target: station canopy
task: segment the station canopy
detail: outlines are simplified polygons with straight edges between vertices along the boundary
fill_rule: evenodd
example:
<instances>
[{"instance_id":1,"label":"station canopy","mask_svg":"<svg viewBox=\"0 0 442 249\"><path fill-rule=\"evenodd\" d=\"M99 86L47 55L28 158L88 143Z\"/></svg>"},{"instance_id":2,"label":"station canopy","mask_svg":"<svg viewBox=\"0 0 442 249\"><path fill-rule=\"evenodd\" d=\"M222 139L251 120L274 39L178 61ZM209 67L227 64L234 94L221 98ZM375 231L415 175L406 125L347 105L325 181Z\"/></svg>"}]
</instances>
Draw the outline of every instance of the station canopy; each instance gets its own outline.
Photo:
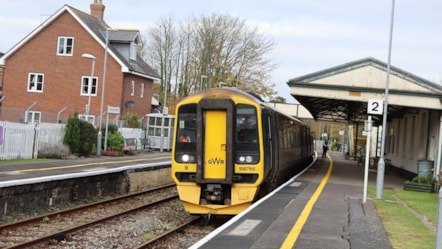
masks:
<instances>
[{"instance_id":1,"label":"station canopy","mask_svg":"<svg viewBox=\"0 0 442 249\"><path fill-rule=\"evenodd\" d=\"M369 57L291 79L287 83L290 88L291 95L310 112L314 120L353 123L360 123L367 119L367 105L369 100L377 100L384 104L387 74L387 64L374 58ZM388 94L388 109L387 118L402 118L405 113L414 112L418 108L442 110L442 86L391 65L390 70ZM371 115L375 126L382 125L382 115Z\"/></svg>"}]
</instances>

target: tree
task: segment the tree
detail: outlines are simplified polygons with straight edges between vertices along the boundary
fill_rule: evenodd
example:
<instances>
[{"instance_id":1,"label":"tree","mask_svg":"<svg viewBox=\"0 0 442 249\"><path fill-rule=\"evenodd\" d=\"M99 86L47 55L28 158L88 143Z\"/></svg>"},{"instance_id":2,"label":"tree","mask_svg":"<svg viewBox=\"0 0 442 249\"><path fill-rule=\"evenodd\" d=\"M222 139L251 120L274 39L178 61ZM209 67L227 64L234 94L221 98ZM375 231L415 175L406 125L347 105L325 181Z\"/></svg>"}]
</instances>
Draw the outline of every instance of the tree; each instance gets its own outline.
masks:
<instances>
[{"instance_id":1,"label":"tree","mask_svg":"<svg viewBox=\"0 0 442 249\"><path fill-rule=\"evenodd\" d=\"M270 99L269 103L270 102L271 103L287 103L285 98L280 96L277 96L277 97Z\"/></svg>"},{"instance_id":2,"label":"tree","mask_svg":"<svg viewBox=\"0 0 442 249\"><path fill-rule=\"evenodd\" d=\"M175 24L171 17L162 19L153 27L148 30L144 55L151 64L160 69L162 82L159 94L161 99L167 90L167 96L172 95L173 99L168 98L168 102L177 101L181 98L206 88L219 87L221 83L227 86L232 86L247 91L251 91L264 97L270 97L275 94L274 85L268 81L275 66L266 56L273 48L274 42L260 34L257 28L246 24L245 20L228 15L214 14L210 16L203 15L196 17L192 17L182 23Z\"/></svg>"},{"instance_id":3,"label":"tree","mask_svg":"<svg viewBox=\"0 0 442 249\"><path fill-rule=\"evenodd\" d=\"M140 128L140 119L137 113L133 112L129 112L125 114L124 114L122 118L123 121L124 119L127 123L127 127L130 128Z\"/></svg>"}]
</instances>

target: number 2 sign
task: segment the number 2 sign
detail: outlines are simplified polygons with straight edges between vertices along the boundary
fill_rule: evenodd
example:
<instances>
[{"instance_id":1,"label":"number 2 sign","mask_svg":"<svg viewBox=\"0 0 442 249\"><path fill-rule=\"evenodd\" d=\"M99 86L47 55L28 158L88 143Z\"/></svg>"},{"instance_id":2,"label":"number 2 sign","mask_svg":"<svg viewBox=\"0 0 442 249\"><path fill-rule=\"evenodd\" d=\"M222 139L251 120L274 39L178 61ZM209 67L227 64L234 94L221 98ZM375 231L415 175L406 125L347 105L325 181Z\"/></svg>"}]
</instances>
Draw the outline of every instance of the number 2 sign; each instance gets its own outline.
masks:
<instances>
[{"instance_id":1,"label":"number 2 sign","mask_svg":"<svg viewBox=\"0 0 442 249\"><path fill-rule=\"evenodd\" d=\"M382 100L368 100L367 113L368 114L382 115L383 113L383 107Z\"/></svg>"}]
</instances>

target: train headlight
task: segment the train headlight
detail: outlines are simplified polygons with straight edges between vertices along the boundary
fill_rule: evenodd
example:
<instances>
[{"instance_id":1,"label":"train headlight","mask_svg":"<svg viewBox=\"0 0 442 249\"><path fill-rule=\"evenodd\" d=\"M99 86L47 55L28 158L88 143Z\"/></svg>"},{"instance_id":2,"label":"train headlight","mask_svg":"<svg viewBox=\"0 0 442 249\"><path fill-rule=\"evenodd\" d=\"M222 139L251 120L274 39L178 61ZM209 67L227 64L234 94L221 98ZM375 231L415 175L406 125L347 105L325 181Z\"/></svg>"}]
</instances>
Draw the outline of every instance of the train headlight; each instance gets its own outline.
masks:
<instances>
[{"instance_id":1,"label":"train headlight","mask_svg":"<svg viewBox=\"0 0 442 249\"><path fill-rule=\"evenodd\" d=\"M176 158L177 162L182 163L191 163L195 162L195 156L192 154L180 154L179 156L178 154Z\"/></svg>"},{"instance_id":2,"label":"train headlight","mask_svg":"<svg viewBox=\"0 0 442 249\"><path fill-rule=\"evenodd\" d=\"M189 162L189 160L190 156L186 154L182 155L182 161L185 162Z\"/></svg>"},{"instance_id":3,"label":"train headlight","mask_svg":"<svg viewBox=\"0 0 442 249\"><path fill-rule=\"evenodd\" d=\"M253 164L258 162L259 160L259 154L251 153L242 153L241 155L237 155L237 157L236 162L242 164Z\"/></svg>"}]
</instances>

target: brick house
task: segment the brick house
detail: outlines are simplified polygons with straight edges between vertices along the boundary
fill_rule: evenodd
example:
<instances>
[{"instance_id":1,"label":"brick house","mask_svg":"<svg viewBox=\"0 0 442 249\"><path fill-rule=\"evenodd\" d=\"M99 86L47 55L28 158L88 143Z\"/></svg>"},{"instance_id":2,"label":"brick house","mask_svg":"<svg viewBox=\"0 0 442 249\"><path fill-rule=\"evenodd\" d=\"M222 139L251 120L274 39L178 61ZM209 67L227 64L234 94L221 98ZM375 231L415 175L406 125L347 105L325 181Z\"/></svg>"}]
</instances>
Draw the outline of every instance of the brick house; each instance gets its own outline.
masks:
<instances>
[{"instance_id":1,"label":"brick house","mask_svg":"<svg viewBox=\"0 0 442 249\"><path fill-rule=\"evenodd\" d=\"M0 58L0 69L3 69L2 84L3 95L1 99L0 120L16 122L66 122L69 116L77 110L81 118L87 119L97 125L100 111L103 104L103 115L107 110L107 106L119 107L121 117L128 112L136 112L140 118L152 111L152 90L154 82L160 79L158 74L145 62L137 54L137 49L141 42L139 30L120 30L110 29L103 19L105 7L100 0L96 0L90 6L90 15L68 5L62 7ZM112 119L119 114L113 114ZM105 95L102 101L103 90ZM93 72L93 80L90 79ZM88 103L90 107L88 114Z\"/></svg>"}]
</instances>

